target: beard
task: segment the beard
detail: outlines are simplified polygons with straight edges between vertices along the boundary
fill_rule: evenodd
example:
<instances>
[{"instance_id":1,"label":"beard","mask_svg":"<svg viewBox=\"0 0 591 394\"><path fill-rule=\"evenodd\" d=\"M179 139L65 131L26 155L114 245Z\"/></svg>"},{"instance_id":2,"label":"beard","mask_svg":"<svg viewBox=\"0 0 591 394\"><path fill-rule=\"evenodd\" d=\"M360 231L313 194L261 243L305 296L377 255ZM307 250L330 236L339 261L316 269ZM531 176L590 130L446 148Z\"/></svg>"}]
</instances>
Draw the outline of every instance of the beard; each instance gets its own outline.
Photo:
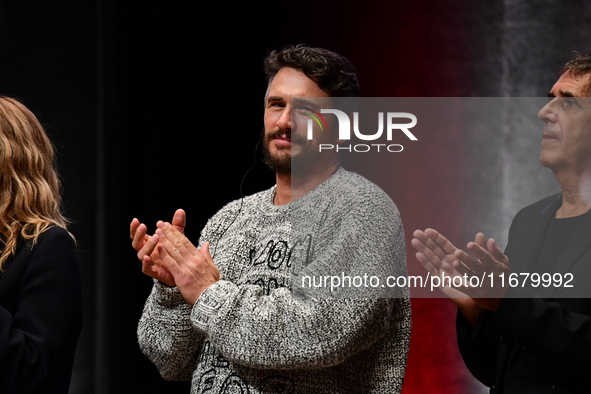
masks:
<instances>
[{"instance_id":1,"label":"beard","mask_svg":"<svg viewBox=\"0 0 591 394\"><path fill-rule=\"evenodd\" d=\"M309 170L314 160L314 153L307 144L307 140L302 136L279 130L263 136L263 161L270 169L276 173L284 175L294 175L294 171L301 175ZM301 152L292 158L291 149L286 149L282 150L282 154L277 154L271 153L270 145L274 139L278 138L283 135L287 135L290 139L292 144L298 144L303 148Z\"/></svg>"},{"instance_id":2,"label":"beard","mask_svg":"<svg viewBox=\"0 0 591 394\"><path fill-rule=\"evenodd\" d=\"M267 135L263 135L263 160L266 165L273 171L280 174L286 175L291 173L291 153L288 154L287 152L281 155L275 155L271 153L270 149L270 145L275 138L278 137L278 132Z\"/></svg>"}]
</instances>

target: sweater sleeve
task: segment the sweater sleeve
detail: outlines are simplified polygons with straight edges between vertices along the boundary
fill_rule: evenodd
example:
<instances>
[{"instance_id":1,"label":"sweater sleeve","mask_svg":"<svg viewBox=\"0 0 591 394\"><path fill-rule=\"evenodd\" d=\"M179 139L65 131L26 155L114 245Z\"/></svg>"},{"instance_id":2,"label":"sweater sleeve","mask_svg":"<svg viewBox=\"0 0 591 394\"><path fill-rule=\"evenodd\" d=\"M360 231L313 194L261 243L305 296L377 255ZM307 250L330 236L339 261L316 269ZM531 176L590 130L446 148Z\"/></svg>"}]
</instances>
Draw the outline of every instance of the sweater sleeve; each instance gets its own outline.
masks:
<instances>
[{"instance_id":1,"label":"sweater sleeve","mask_svg":"<svg viewBox=\"0 0 591 394\"><path fill-rule=\"evenodd\" d=\"M154 279L153 288L146 302L137 329L138 341L141 350L157 368L163 378L167 380L178 381L186 381L191 379L204 337L203 333L198 331L191 323L190 319L191 307L183 298L177 287L169 287ZM201 232L207 234L218 231L230 222L235 215L236 203L230 203L227 210L222 210L213 217ZM214 227L213 223L223 223Z\"/></svg>"},{"instance_id":2,"label":"sweater sleeve","mask_svg":"<svg viewBox=\"0 0 591 394\"><path fill-rule=\"evenodd\" d=\"M22 249L2 278L3 289L9 286L12 290L0 304L0 392L14 393L27 392L44 392L67 393L69 385L75 349L82 323L81 290L77 258L73 241L67 232L60 228L50 228L40 236L36 245L31 250L27 245ZM7 301L10 307L3 306Z\"/></svg>"},{"instance_id":3,"label":"sweater sleeve","mask_svg":"<svg viewBox=\"0 0 591 394\"><path fill-rule=\"evenodd\" d=\"M205 290L191 311L191 320L196 328L207 336L217 351L230 361L247 367L287 369L321 368L339 364L356 353L368 348L385 335L394 323L391 317L395 315L410 319L407 300L392 298L366 298L297 297L287 288L278 288L265 295L260 286L249 284L238 284L222 279ZM322 234L308 268L311 273L318 268L343 264L356 273L372 271L376 267L396 266L399 273L406 273L404 239L400 217L394 204L388 198L377 202L372 200L371 205L360 203L356 207L346 206L347 215L331 214L331 219L325 223L326 232Z\"/></svg>"},{"instance_id":4,"label":"sweater sleeve","mask_svg":"<svg viewBox=\"0 0 591 394\"><path fill-rule=\"evenodd\" d=\"M177 381L190 380L195 367L197 351L203 340L203 335L194 329L189 317L192 308L185 301L177 287L171 288L155 280L152 291L146 302L137 330L139 344L142 351L155 365L164 379Z\"/></svg>"}]
</instances>

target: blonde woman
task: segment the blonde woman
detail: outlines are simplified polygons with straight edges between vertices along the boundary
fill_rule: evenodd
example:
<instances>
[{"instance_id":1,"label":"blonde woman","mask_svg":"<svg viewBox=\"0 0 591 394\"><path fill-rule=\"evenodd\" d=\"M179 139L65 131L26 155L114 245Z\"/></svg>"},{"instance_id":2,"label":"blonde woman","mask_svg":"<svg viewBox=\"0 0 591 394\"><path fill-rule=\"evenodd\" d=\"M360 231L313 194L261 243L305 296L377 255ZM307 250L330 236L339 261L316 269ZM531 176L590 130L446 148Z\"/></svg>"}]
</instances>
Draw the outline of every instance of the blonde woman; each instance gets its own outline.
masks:
<instances>
[{"instance_id":1,"label":"blonde woman","mask_svg":"<svg viewBox=\"0 0 591 394\"><path fill-rule=\"evenodd\" d=\"M80 278L74 242L66 227L67 222L61 211L60 184L55 168L53 147L38 120L24 105L13 99L0 96L0 393L68 393L75 349L81 327L82 317Z\"/></svg>"}]
</instances>

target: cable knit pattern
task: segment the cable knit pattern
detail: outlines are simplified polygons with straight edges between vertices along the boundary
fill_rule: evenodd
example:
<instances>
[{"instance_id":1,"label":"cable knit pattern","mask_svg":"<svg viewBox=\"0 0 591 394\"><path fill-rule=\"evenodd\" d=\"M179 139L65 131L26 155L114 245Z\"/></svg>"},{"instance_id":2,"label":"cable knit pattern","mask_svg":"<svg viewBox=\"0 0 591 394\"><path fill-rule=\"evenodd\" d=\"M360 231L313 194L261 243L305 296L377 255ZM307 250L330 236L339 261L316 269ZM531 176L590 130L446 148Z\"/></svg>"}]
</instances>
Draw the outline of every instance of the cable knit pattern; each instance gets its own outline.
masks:
<instances>
[{"instance_id":1,"label":"cable knit pattern","mask_svg":"<svg viewBox=\"0 0 591 394\"><path fill-rule=\"evenodd\" d=\"M138 329L140 346L166 379L192 379L192 393L399 393L402 389L410 335L410 303L407 289L398 289L397 298L379 298L361 288L358 294L320 289L303 289L295 284L302 275L360 274L364 272L379 275L406 275L404 238L400 216L393 202L380 188L359 175L339 169L332 177L300 199L283 206L272 205L275 188L230 203L211 219L202 232L200 243L208 241L222 280L207 288L192 308L183 301L177 288L168 288L157 281L146 303Z\"/></svg>"}]
</instances>

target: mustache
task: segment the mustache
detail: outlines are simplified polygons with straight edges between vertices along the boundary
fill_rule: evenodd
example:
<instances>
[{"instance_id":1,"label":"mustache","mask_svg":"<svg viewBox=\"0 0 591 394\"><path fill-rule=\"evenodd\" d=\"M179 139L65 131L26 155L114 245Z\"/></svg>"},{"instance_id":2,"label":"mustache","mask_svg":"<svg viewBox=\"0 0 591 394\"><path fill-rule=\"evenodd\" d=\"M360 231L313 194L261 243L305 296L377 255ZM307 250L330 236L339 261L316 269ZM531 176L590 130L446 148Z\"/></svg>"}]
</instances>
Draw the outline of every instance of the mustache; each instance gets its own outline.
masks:
<instances>
[{"instance_id":1,"label":"mustache","mask_svg":"<svg viewBox=\"0 0 591 394\"><path fill-rule=\"evenodd\" d=\"M269 141L273 139L285 138L289 139L292 143L296 143L301 144L305 143L307 140L304 136L297 134L292 134L291 131L279 130L277 130L266 135L265 140Z\"/></svg>"}]
</instances>

